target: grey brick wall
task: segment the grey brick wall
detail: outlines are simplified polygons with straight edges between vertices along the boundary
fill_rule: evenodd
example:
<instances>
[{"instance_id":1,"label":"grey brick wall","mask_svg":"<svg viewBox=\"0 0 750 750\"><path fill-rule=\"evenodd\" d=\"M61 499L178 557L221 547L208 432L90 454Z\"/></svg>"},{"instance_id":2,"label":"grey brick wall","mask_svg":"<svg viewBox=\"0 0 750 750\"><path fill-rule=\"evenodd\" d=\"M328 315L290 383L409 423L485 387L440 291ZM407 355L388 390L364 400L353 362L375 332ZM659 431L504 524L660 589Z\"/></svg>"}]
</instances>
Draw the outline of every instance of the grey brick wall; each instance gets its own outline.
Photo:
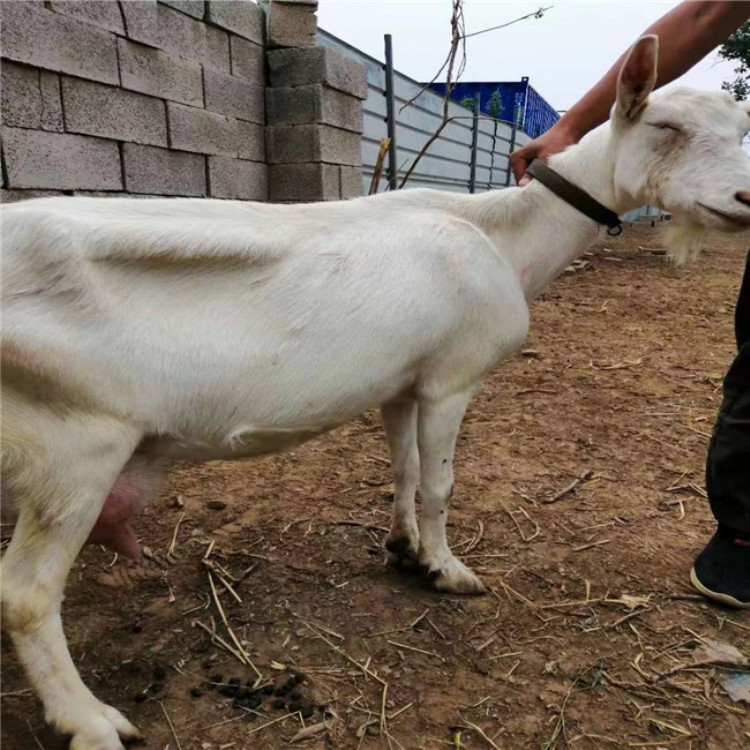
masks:
<instances>
[{"instance_id":1,"label":"grey brick wall","mask_svg":"<svg viewBox=\"0 0 750 750\"><path fill-rule=\"evenodd\" d=\"M0 38L3 201L58 194L201 196L249 200L268 200L268 181L265 160L265 12L252 0L48 0L43 2L2 0Z\"/></svg>"},{"instance_id":2,"label":"grey brick wall","mask_svg":"<svg viewBox=\"0 0 750 750\"><path fill-rule=\"evenodd\" d=\"M204 92L206 109L214 112L228 115L248 121L264 125L265 117L264 88L254 84L242 78L204 68Z\"/></svg>"},{"instance_id":3,"label":"grey brick wall","mask_svg":"<svg viewBox=\"0 0 750 750\"><path fill-rule=\"evenodd\" d=\"M328 86L360 99L367 98L367 81L364 67L353 60L343 57L333 50L321 47L276 49L268 54L270 74L270 85L274 87L301 86L311 84L324 83Z\"/></svg>"},{"instance_id":4,"label":"grey brick wall","mask_svg":"<svg viewBox=\"0 0 750 750\"><path fill-rule=\"evenodd\" d=\"M268 51L269 85L266 90L266 145L269 168L269 194L271 200L289 202L360 197L362 191L361 164L363 117L362 100L367 96L367 81L363 66L333 50L312 46L309 42L309 18L314 10L314 3L284 1L279 5L272 3L270 11L269 45L276 48ZM284 18L289 22L286 29L278 25Z\"/></svg>"},{"instance_id":5,"label":"grey brick wall","mask_svg":"<svg viewBox=\"0 0 750 750\"><path fill-rule=\"evenodd\" d=\"M138 143L168 147L165 101L137 93L75 78L63 77L63 91L65 102L65 122L67 131Z\"/></svg>"},{"instance_id":6,"label":"grey brick wall","mask_svg":"<svg viewBox=\"0 0 750 750\"><path fill-rule=\"evenodd\" d=\"M4 126L26 128L63 132L63 121L59 75L8 62L3 65L0 114Z\"/></svg>"},{"instance_id":7,"label":"grey brick wall","mask_svg":"<svg viewBox=\"0 0 750 750\"><path fill-rule=\"evenodd\" d=\"M236 198L246 200L264 200L268 192L267 166L261 163L219 156L210 156L209 161L209 178L212 195L217 197Z\"/></svg>"},{"instance_id":8,"label":"grey brick wall","mask_svg":"<svg viewBox=\"0 0 750 750\"><path fill-rule=\"evenodd\" d=\"M83 189L119 190L123 187L118 143L114 141L76 135L3 127L3 154L7 167L8 184L14 188L47 188L64 190Z\"/></svg>"},{"instance_id":9,"label":"grey brick wall","mask_svg":"<svg viewBox=\"0 0 750 750\"><path fill-rule=\"evenodd\" d=\"M202 107L203 100L202 77L201 69L199 64L174 58L161 50L123 39L118 39L118 47L122 87L153 96Z\"/></svg>"},{"instance_id":10,"label":"grey brick wall","mask_svg":"<svg viewBox=\"0 0 750 750\"><path fill-rule=\"evenodd\" d=\"M238 35L258 44L264 44L264 37L265 17L263 12L256 4L241 0L222 0L218 2L208 1L207 6L207 19L219 26L226 28Z\"/></svg>"},{"instance_id":11,"label":"grey brick wall","mask_svg":"<svg viewBox=\"0 0 750 750\"><path fill-rule=\"evenodd\" d=\"M363 117L361 100L336 90L319 85L273 88L267 89L267 105L269 122L280 125L296 125L308 123L323 123L361 134L363 127Z\"/></svg>"},{"instance_id":12,"label":"grey brick wall","mask_svg":"<svg viewBox=\"0 0 750 750\"><path fill-rule=\"evenodd\" d=\"M235 35L230 35L231 71L232 75L245 78L249 80L258 80L265 78L265 53L263 47Z\"/></svg>"},{"instance_id":13,"label":"grey brick wall","mask_svg":"<svg viewBox=\"0 0 750 750\"><path fill-rule=\"evenodd\" d=\"M200 196L207 194L205 161L200 155L127 143L123 146L123 159L126 190L136 193Z\"/></svg>"},{"instance_id":14,"label":"grey brick wall","mask_svg":"<svg viewBox=\"0 0 750 750\"><path fill-rule=\"evenodd\" d=\"M69 195L202 196L226 199L296 201L334 200L360 195L361 178L362 100L367 93L363 66L332 50L315 46L317 0L0 0L0 65L2 105L0 111L1 201L64 193Z\"/></svg>"},{"instance_id":15,"label":"grey brick wall","mask_svg":"<svg viewBox=\"0 0 750 750\"><path fill-rule=\"evenodd\" d=\"M50 71L63 72L115 85L119 84L116 37L99 26L45 8L42 4L28 3L21 0L11 0L2 4L2 40L1 53L3 58L27 64Z\"/></svg>"}]
</instances>

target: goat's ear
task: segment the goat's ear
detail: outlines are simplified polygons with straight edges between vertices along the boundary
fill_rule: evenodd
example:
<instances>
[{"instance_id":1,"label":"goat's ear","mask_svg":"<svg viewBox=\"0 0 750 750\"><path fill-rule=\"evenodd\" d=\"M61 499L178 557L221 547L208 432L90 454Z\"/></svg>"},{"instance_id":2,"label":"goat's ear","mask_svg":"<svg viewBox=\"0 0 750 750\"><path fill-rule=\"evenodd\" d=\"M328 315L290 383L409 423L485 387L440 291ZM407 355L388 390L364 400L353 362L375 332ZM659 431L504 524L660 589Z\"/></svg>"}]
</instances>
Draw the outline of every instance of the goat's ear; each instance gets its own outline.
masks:
<instances>
[{"instance_id":1,"label":"goat's ear","mask_svg":"<svg viewBox=\"0 0 750 750\"><path fill-rule=\"evenodd\" d=\"M646 104L649 95L656 84L657 74L658 37L654 35L647 35L639 39L632 47L622 67L618 78L616 111L617 115L627 120L632 121L636 119Z\"/></svg>"}]
</instances>

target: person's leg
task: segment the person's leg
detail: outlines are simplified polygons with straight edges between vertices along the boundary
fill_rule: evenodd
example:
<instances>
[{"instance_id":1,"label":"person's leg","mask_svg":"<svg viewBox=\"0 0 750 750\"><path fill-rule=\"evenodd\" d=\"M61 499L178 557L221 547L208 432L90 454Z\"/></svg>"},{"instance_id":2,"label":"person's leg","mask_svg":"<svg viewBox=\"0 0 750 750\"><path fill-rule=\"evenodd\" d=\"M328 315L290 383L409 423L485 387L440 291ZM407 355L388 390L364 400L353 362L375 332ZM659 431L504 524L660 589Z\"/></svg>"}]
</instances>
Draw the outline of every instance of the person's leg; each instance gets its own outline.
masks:
<instances>
[{"instance_id":1,"label":"person's leg","mask_svg":"<svg viewBox=\"0 0 750 750\"><path fill-rule=\"evenodd\" d=\"M735 324L738 353L724 381L724 397L709 447L706 471L706 486L712 511L719 525L716 534L697 558L691 574L692 583L704 595L731 606L750 607L750 254L737 304Z\"/></svg>"}]
</instances>

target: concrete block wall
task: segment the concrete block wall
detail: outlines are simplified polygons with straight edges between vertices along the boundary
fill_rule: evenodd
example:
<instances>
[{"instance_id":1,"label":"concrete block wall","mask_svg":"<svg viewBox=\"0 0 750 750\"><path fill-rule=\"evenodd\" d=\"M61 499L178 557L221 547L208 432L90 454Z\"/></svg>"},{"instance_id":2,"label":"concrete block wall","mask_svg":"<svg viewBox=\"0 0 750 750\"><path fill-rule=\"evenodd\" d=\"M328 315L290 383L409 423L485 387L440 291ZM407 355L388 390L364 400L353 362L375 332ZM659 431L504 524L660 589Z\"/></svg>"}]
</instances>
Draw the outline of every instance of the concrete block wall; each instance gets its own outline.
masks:
<instances>
[{"instance_id":1,"label":"concrete block wall","mask_svg":"<svg viewBox=\"0 0 750 750\"><path fill-rule=\"evenodd\" d=\"M249 0L2 0L0 7L2 198L5 202L38 195L68 194L202 196L248 200L268 200L268 172L265 149L266 17L262 7Z\"/></svg>"},{"instance_id":2,"label":"concrete block wall","mask_svg":"<svg viewBox=\"0 0 750 750\"><path fill-rule=\"evenodd\" d=\"M269 173L269 197L271 201L290 202L345 199L361 195L361 136L363 128L362 102L367 96L366 74L362 65L341 55L336 51L315 46L317 0L274 0L270 5L268 15L268 85L266 89L266 148Z\"/></svg>"}]
</instances>

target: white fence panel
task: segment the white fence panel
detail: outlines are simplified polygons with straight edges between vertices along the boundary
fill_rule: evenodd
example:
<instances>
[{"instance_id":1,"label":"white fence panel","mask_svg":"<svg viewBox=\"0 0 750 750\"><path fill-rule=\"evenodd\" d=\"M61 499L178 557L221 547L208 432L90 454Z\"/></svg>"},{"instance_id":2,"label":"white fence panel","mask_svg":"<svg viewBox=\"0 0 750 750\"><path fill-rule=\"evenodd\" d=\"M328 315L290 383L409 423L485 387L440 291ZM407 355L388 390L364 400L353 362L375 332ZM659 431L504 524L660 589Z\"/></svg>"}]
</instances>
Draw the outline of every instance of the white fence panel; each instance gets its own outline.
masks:
<instances>
[{"instance_id":1,"label":"white fence panel","mask_svg":"<svg viewBox=\"0 0 750 750\"><path fill-rule=\"evenodd\" d=\"M451 121L421 159L405 187L427 187L468 193L471 167L472 111L451 101L449 108ZM423 91L422 84L394 70L394 107L396 115L396 133L398 176L400 181L420 151L442 121L444 104L441 96L430 90ZM332 49L363 64L367 72L368 96L363 103L364 127L362 139L363 194L368 192L382 139L387 137L385 81L385 64L322 30L318 30L318 44ZM513 148L529 142L530 138L522 131L517 131L514 144L512 126L483 116L478 122L477 159L475 186L477 192L501 188L515 183L509 172L509 154ZM659 210L646 206L627 213L622 219L628 223L644 218L659 220ZM379 191L388 190L388 184L384 176L378 187ZM411 105L404 106L415 97Z\"/></svg>"},{"instance_id":2,"label":"white fence panel","mask_svg":"<svg viewBox=\"0 0 750 750\"><path fill-rule=\"evenodd\" d=\"M452 119L420 160L405 187L429 187L468 193L471 167L472 111L451 101L448 114ZM421 150L442 122L444 106L443 98L400 72L394 70L394 107L396 115L396 133L398 176L400 181ZM368 96L363 103L364 129L362 140L363 193L369 190L381 140L387 136L384 64L320 29L317 42L365 65L368 83ZM480 118L477 152L476 191L505 187L512 134L510 125ZM529 138L519 130L517 137L517 145L528 142ZM384 176L379 186L380 192L389 189ZM404 106L415 97L410 106Z\"/></svg>"}]
</instances>

